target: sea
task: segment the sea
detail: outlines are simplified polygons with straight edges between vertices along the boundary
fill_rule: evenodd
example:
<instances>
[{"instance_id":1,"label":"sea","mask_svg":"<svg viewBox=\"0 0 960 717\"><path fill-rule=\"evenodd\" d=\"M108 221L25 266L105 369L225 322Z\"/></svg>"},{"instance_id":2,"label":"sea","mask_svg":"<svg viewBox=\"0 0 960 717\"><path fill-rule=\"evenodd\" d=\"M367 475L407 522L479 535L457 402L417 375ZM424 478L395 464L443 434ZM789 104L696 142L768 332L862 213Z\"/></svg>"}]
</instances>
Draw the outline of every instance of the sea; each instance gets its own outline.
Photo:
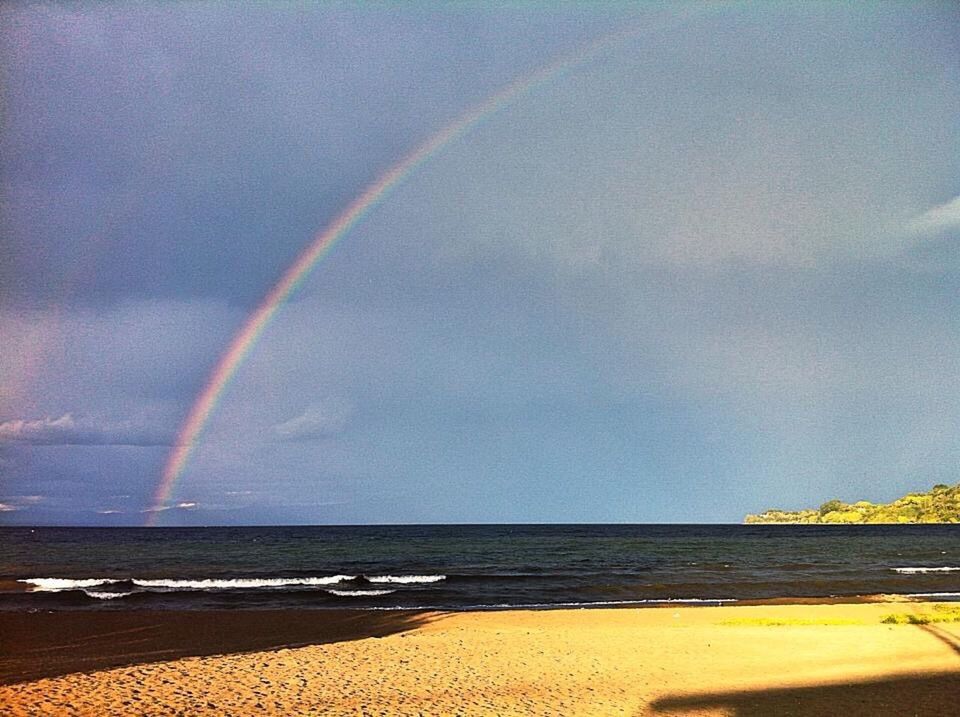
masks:
<instances>
[{"instance_id":1,"label":"sea","mask_svg":"<svg viewBox=\"0 0 960 717\"><path fill-rule=\"evenodd\" d=\"M783 598L851 598L879 594L894 594L943 601L960 601L960 525L836 526L774 525L617 525L455 525L151 528L0 527L0 610L273 609L412 609L471 610L577 608L685 604L711 605Z\"/></svg>"}]
</instances>

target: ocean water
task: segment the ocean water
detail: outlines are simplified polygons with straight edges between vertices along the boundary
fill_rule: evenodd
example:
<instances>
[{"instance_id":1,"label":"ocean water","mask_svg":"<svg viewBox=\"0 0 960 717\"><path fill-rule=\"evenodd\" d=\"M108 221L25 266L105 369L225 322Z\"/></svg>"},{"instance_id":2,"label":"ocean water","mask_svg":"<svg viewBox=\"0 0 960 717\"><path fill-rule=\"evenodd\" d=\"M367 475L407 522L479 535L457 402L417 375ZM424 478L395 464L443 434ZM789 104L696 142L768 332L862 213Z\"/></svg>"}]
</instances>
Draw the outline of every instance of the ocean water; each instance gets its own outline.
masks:
<instances>
[{"instance_id":1,"label":"ocean water","mask_svg":"<svg viewBox=\"0 0 960 717\"><path fill-rule=\"evenodd\" d=\"M225 608L498 609L516 607L589 607L677 603L706 604L775 598L846 597L883 593L926 596L939 600L960 600L960 525L886 526L599 525L449 525L431 526L173 528L0 528L0 610L63 609L220 609Z\"/></svg>"}]
</instances>

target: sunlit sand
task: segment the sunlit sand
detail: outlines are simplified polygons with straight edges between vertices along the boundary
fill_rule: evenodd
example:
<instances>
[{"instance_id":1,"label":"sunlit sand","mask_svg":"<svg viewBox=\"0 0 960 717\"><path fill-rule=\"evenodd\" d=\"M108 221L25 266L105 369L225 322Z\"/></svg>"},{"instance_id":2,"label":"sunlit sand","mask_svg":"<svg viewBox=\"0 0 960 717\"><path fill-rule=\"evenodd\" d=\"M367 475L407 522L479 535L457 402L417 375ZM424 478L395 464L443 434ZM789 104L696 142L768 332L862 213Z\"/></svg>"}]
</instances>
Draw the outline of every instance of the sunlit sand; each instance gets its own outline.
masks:
<instances>
[{"instance_id":1,"label":"sunlit sand","mask_svg":"<svg viewBox=\"0 0 960 717\"><path fill-rule=\"evenodd\" d=\"M459 613L381 614L376 625L357 625L357 635L314 635L315 644L165 660L162 650L151 656L149 638L130 638L126 666L16 682L0 687L0 700L12 715L58 714L243 715L247 714L398 715L496 714L503 715L802 715L955 714L960 690L960 623L884 624L884 615L930 614L931 604L879 602L866 604L786 605ZM180 629L192 620L208 642L216 641L216 618L204 628L205 613L153 613L159 625L179 614ZM308 629L323 613L269 613L292 636L300 619ZM224 627L235 631L242 622L256 626L257 612L234 612ZM42 666L45 654L17 651ZM76 650L97 637L86 636L74 644ZM8 682L13 659L3 659ZM201 648L205 638L194 635L193 646Z\"/></svg>"}]
</instances>

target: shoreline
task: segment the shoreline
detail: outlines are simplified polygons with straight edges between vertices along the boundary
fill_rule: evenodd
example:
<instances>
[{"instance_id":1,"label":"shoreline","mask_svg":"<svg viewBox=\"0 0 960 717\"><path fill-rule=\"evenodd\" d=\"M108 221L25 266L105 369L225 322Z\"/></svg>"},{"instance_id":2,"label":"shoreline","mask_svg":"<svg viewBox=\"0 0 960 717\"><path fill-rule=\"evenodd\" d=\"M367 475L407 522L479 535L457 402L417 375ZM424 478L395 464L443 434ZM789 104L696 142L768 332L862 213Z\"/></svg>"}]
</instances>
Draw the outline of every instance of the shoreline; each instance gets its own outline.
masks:
<instances>
[{"instance_id":1,"label":"shoreline","mask_svg":"<svg viewBox=\"0 0 960 717\"><path fill-rule=\"evenodd\" d=\"M73 611L0 614L1 701L16 715L36 714L40 703L53 713L73 705L77 714L212 714L294 713L351 714L627 714L631 715L898 714L948 714L960 692L960 623L921 625L881 623L885 614L930 614L937 602L876 601L707 606L675 605L618 608L444 612L294 610L170 611Z\"/></svg>"},{"instance_id":2,"label":"shoreline","mask_svg":"<svg viewBox=\"0 0 960 717\"><path fill-rule=\"evenodd\" d=\"M90 602L47 606L41 604L25 609L21 607L0 607L0 613L35 611L53 612L60 611L95 611L99 609L122 611L160 611L187 612L251 610L329 610L333 611L380 610L460 612L493 610L560 609L636 607L656 607L662 605L718 606L725 604L733 605L786 604L828 604L834 602L877 602L918 601L922 602L953 601L960 603L960 589L940 592L886 592L847 594L776 596L772 597L662 598L559 602L553 603L481 604L457 606L439 606L423 605L383 607L377 606L352 607L345 603L340 606L299 604L286 606L243 607L242 601L231 607L152 607L118 602L115 606L105 607L103 599L90 598ZM48 589L33 587L23 579L0 579L0 595L33 595L40 599L85 594L86 587Z\"/></svg>"}]
</instances>

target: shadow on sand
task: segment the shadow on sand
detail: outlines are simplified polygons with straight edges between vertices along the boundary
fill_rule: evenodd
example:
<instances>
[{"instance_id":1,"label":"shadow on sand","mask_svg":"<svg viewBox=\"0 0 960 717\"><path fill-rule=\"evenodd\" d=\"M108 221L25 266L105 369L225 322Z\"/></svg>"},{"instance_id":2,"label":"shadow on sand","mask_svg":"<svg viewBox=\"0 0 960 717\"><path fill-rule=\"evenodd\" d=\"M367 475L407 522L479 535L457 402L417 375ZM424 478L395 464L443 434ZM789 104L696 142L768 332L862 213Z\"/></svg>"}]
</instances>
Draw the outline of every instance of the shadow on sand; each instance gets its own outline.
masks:
<instances>
[{"instance_id":1,"label":"shadow on sand","mask_svg":"<svg viewBox=\"0 0 960 717\"><path fill-rule=\"evenodd\" d=\"M324 610L272 611L235 610L231 611L153 611L93 612L75 611L24 613L0 612L0 684L9 684L68 674L196 656L267 650L385 636L410 630L437 618L438 614L409 611L358 611Z\"/></svg>"},{"instance_id":2,"label":"shadow on sand","mask_svg":"<svg viewBox=\"0 0 960 717\"><path fill-rule=\"evenodd\" d=\"M723 714L732 717L823 717L829 715L842 715L846 717L877 717L881 715L909 715L913 717L943 717L950 714L958 714L958 697L960 693L960 671L930 675L845 684L720 693L710 693L688 696L667 697L654 701L642 715L669 715L678 717L706 712Z\"/></svg>"},{"instance_id":3,"label":"shadow on sand","mask_svg":"<svg viewBox=\"0 0 960 717\"><path fill-rule=\"evenodd\" d=\"M914 717L943 717L947 715L960 715L960 671L955 671L844 684L724 692L665 697L654 701L642 715L668 715L679 717L711 711L734 717L766 717L773 715L788 717L820 717L826 715L842 715L846 717L875 717L879 715L910 715ZM947 645L960 656L960 639L951 632L933 625L917 625L920 629Z\"/></svg>"}]
</instances>

